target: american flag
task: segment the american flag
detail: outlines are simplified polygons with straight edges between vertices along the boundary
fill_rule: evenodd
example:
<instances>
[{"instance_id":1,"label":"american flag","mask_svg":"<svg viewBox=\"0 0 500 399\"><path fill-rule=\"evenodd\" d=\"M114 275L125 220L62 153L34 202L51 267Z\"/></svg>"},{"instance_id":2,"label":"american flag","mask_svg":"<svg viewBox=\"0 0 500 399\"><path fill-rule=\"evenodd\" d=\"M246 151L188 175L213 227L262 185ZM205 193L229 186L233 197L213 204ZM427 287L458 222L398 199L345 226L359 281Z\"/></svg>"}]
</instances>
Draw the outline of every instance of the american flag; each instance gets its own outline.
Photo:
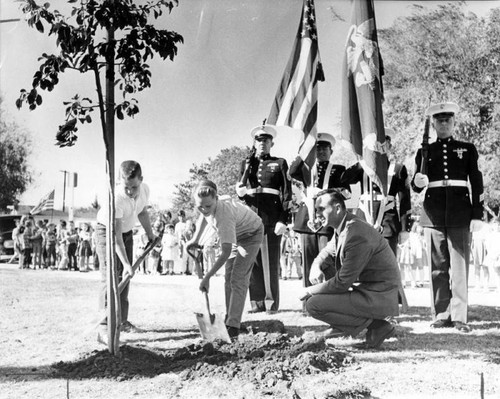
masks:
<instances>
[{"instance_id":1,"label":"american flag","mask_svg":"<svg viewBox=\"0 0 500 399\"><path fill-rule=\"evenodd\" d=\"M302 13L298 31L291 56L286 67L284 74L267 121L268 124L286 126L302 130L304 137L300 145L299 152L302 158L310 165L314 164L315 154L315 145L317 129L317 102L318 94L317 81L324 81L324 77L320 59L316 23L315 10L313 0L304 0Z\"/></svg>"},{"instance_id":2,"label":"american flag","mask_svg":"<svg viewBox=\"0 0 500 399\"><path fill-rule=\"evenodd\" d=\"M30 212L31 215L35 215L45 210L50 210L54 209L54 198L55 190L52 190L52 191L45 195L40 201L37 206L34 207Z\"/></svg>"},{"instance_id":3,"label":"american flag","mask_svg":"<svg viewBox=\"0 0 500 399\"><path fill-rule=\"evenodd\" d=\"M383 92L382 81L383 69L378 44L373 0L357 0L352 2L351 26L349 30L345 51L343 66L342 127L342 138L351 143L353 150L358 157L365 172L375 184L379 186L384 195L387 195L388 163L386 151L384 123L382 110Z\"/></svg>"}]
</instances>

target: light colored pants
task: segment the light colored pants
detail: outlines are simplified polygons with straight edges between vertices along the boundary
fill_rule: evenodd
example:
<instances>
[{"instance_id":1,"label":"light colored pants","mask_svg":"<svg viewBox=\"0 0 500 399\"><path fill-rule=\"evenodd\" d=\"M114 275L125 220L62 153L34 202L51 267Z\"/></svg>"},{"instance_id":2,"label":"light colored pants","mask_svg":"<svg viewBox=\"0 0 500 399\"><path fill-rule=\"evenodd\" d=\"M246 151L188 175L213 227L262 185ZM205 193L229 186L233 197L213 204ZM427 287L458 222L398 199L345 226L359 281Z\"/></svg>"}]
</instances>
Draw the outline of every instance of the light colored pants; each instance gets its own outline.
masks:
<instances>
[{"instance_id":1,"label":"light colored pants","mask_svg":"<svg viewBox=\"0 0 500 399\"><path fill-rule=\"evenodd\" d=\"M238 241L238 251L236 255L228 260L225 265L225 288L226 310L226 325L229 326L239 328L240 326L247 293L249 288L251 272L262 242L264 230L262 224L257 232L254 234Z\"/></svg>"},{"instance_id":2,"label":"light colored pants","mask_svg":"<svg viewBox=\"0 0 500 399\"><path fill-rule=\"evenodd\" d=\"M468 292L468 276L470 249L470 233L468 228L429 228L425 227L424 234L427 246L430 252L431 290L431 312L434 319L441 319L445 320L449 318L453 321L467 322Z\"/></svg>"}]
</instances>

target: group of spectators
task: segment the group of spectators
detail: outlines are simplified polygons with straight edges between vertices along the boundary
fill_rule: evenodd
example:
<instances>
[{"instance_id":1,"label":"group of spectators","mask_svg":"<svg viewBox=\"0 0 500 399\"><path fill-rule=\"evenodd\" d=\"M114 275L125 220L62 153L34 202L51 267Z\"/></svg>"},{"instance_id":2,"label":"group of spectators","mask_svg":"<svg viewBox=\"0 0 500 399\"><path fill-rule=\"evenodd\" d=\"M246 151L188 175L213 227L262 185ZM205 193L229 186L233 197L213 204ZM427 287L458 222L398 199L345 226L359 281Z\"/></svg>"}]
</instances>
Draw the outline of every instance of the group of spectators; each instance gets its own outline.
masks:
<instances>
[{"instance_id":1,"label":"group of spectators","mask_svg":"<svg viewBox=\"0 0 500 399\"><path fill-rule=\"evenodd\" d=\"M138 269L138 273L149 275L190 275L194 274L199 275L205 268L210 268L213 263L220 248L217 236L214 234L209 234L205 239L202 246L194 251L191 255L186 251L186 243L192 238L195 228L191 219L187 218L184 211L180 210L177 215L177 219L173 220L170 210L163 214L154 221L152 225L153 231L156 236L162 236L161 242L153 248L151 252L146 257ZM134 258L137 260L148 243L148 238L143 228L134 230Z\"/></svg>"},{"instance_id":2,"label":"group of spectators","mask_svg":"<svg viewBox=\"0 0 500 399\"><path fill-rule=\"evenodd\" d=\"M78 227L71 221L60 220L57 225L46 220L35 220L31 215L24 215L18 221L12 233L12 237L14 244L14 254L11 260L11 264L17 257L20 269L35 269L72 270L84 272L99 269L98 259L95 255L95 243L94 230L90 223L83 223Z\"/></svg>"}]
</instances>

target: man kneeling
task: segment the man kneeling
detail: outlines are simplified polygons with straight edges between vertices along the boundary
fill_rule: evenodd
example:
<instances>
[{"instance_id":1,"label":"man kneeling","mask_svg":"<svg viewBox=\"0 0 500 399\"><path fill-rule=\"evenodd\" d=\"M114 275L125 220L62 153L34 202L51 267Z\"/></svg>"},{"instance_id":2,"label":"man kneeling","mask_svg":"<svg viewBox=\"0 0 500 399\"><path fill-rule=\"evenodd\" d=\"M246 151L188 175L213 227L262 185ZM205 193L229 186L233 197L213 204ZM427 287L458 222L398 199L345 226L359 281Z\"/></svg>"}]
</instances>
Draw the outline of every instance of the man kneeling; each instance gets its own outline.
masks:
<instances>
[{"instance_id":1,"label":"man kneeling","mask_svg":"<svg viewBox=\"0 0 500 399\"><path fill-rule=\"evenodd\" d=\"M385 318L398 315L398 285L400 275L396 259L385 238L371 226L346 210L344 199L338 191L326 190L318 194L315 207L317 214L323 221L323 225L335 229L334 237L315 259L311 267L310 280L313 285L305 288L299 299L306 301L306 308L311 316L328 324L332 327L322 334L326 338L345 336L356 336L367 327L366 341L365 346L369 348L378 348L384 340L394 335L395 329ZM336 271L334 277L326 281L321 266L329 256L334 256Z\"/></svg>"}]
</instances>

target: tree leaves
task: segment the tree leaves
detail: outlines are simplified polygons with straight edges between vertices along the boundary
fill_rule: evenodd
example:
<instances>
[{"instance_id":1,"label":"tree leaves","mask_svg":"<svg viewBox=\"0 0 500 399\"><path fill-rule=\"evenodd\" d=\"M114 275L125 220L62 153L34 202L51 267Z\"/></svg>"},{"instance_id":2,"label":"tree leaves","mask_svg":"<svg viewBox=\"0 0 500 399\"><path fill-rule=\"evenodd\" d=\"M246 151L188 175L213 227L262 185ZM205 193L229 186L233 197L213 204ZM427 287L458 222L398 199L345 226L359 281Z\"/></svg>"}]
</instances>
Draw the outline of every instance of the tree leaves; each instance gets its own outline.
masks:
<instances>
[{"instance_id":1,"label":"tree leaves","mask_svg":"<svg viewBox=\"0 0 500 399\"><path fill-rule=\"evenodd\" d=\"M15 104L20 109L25 102L32 111L42 104L42 98L37 89L52 91L59 82L59 74L70 68L82 73L99 70L105 63L106 57L115 52L115 62L118 66L119 77L115 83L122 92L124 101L114 106L117 118L133 117L140 111L136 99L128 99L127 96L151 87L151 75L150 66L146 63L156 52L163 59L168 58L172 60L177 53L177 44L183 42L182 35L165 30L158 30L148 23L150 15L156 19L162 15L164 9L172 10L177 1L157 0L144 3L130 0L106 0L102 1L90 0L83 2L76 0L69 1L73 6L70 16L64 16L57 11L49 12L49 2L39 7L34 0L22 0L21 9L26 16L29 25L44 33L44 23L50 26L49 35L56 36L56 45L61 50L59 54L41 54L39 70L33 76L32 89L28 91L23 89ZM72 146L76 141L76 123L91 123L92 119L90 113L95 107L74 98L66 104L66 122L60 126L56 137L58 146ZM112 20L117 40L107 41L104 30L110 26Z\"/></svg>"}]
</instances>

